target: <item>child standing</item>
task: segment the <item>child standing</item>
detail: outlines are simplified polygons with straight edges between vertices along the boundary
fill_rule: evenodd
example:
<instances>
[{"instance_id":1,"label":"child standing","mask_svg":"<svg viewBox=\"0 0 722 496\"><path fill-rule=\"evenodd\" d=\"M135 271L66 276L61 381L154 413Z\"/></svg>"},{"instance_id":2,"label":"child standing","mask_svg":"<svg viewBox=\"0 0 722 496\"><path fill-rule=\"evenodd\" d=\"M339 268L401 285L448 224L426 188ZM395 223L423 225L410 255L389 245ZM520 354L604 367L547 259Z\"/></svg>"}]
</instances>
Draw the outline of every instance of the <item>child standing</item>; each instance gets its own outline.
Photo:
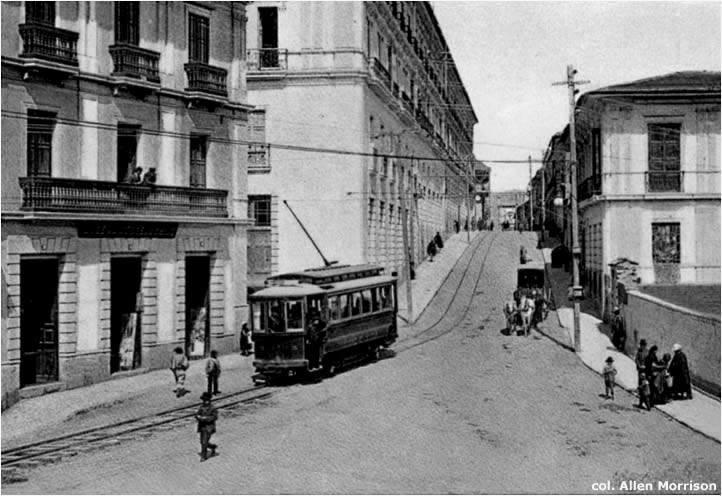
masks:
<instances>
[{"instance_id":1,"label":"child standing","mask_svg":"<svg viewBox=\"0 0 722 496\"><path fill-rule=\"evenodd\" d=\"M211 404L212 395L208 392L204 392L201 396L202 403L195 417L198 423L197 431L200 433L201 454L201 462L207 460L208 456L208 447L211 451L210 456L215 456L217 445L210 442L211 436L216 432L217 410Z\"/></svg>"},{"instance_id":2,"label":"child standing","mask_svg":"<svg viewBox=\"0 0 722 496\"><path fill-rule=\"evenodd\" d=\"M639 408L645 408L649 411L651 408L651 393L649 381L644 373L640 373L638 380Z\"/></svg>"},{"instance_id":3,"label":"child standing","mask_svg":"<svg viewBox=\"0 0 722 496\"><path fill-rule=\"evenodd\" d=\"M218 387L218 380L221 373L221 365L215 350L212 350L209 358L206 363L207 387L207 393L215 395L220 394Z\"/></svg>"},{"instance_id":4,"label":"child standing","mask_svg":"<svg viewBox=\"0 0 722 496\"><path fill-rule=\"evenodd\" d=\"M175 384L174 391L177 397L183 396L187 391L185 388L186 371L189 366L188 360L182 348L180 347L175 347L170 368L174 375L175 379Z\"/></svg>"},{"instance_id":5,"label":"child standing","mask_svg":"<svg viewBox=\"0 0 722 496\"><path fill-rule=\"evenodd\" d=\"M606 360L606 364L603 370L603 374L605 386L605 397L608 398L614 399L614 390L615 378L617 371L613 364L614 361L612 357L608 357Z\"/></svg>"}]
</instances>

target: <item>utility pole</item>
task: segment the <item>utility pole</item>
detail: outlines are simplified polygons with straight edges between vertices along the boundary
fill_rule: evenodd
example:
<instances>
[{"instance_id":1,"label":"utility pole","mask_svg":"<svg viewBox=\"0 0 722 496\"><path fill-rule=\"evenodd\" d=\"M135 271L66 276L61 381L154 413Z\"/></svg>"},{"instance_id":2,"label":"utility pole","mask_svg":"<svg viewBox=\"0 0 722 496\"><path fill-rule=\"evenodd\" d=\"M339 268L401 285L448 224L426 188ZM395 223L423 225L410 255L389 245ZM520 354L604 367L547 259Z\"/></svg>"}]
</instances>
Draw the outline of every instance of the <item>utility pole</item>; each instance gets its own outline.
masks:
<instances>
[{"instance_id":1,"label":"utility pole","mask_svg":"<svg viewBox=\"0 0 722 496\"><path fill-rule=\"evenodd\" d=\"M531 155L528 156L529 170L529 195L530 215L529 213L530 220L529 224L530 228L530 231L534 232L534 227L533 196L533 187L532 164L532 159Z\"/></svg>"},{"instance_id":2,"label":"utility pole","mask_svg":"<svg viewBox=\"0 0 722 496\"><path fill-rule=\"evenodd\" d=\"M569 159L571 199L570 203L572 226L573 284L574 334L574 347L576 352L581 352L580 309L580 301L582 294L582 288L580 284L579 263L581 253L579 239L579 226L577 192L577 164L575 122L575 105L576 85L588 83L590 81L575 81L576 69L571 65L567 65L567 81L556 85L566 84L568 88L569 102L569 124L570 146L570 161Z\"/></svg>"},{"instance_id":3,"label":"utility pole","mask_svg":"<svg viewBox=\"0 0 722 496\"><path fill-rule=\"evenodd\" d=\"M399 176L397 183L400 187L400 193L399 197L401 201L402 219L402 237L404 253L406 282L406 293L408 317L408 322L410 325L413 321L413 307L411 281L411 256L409 243L408 228L407 197L407 173L401 173L401 167L396 167L398 176ZM397 142L397 150L398 148L398 140Z\"/></svg>"},{"instance_id":4,"label":"utility pole","mask_svg":"<svg viewBox=\"0 0 722 496\"><path fill-rule=\"evenodd\" d=\"M541 240L544 241L545 228L546 224L546 215L545 192L545 184L546 180L545 169L544 165L542 165L541 184L541 224L542 222L541 229Z\"/></svg>"}]
</instances>

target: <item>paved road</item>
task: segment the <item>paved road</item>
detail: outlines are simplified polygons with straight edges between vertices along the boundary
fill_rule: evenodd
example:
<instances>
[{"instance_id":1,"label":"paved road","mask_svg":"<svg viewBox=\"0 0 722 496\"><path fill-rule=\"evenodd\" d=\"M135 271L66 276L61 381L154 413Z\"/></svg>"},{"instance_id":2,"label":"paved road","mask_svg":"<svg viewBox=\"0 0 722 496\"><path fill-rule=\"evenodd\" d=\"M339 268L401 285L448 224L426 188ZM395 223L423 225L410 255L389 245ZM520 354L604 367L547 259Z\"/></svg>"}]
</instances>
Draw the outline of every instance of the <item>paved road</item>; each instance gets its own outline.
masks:
<instances>
[{"instance_id":1,"label":"paved road","mask_svg":"<svg viewBox=\"0 0 722 496\"><path fill-rule=\"evenodd\" d=\"M516 233L499 233L493 241L487 233L474 252L469 271L454 270L430 308L404 336L417 334L439 319L450 300L454 304L435 329L397 344L397 356L350 370L317 384L292 386L275 393L273 398L221 417L218 436L221 455L202 464L198 462L196 433L190 424L152 435L145 440L129 442L31 470L27 482L3 486L3 492L62 493L336 493L359 494L390 493L593 493L592 483L610 480L618 490L623 479L652 482L663 481L713 483L720 487L720 445L655 412L641 411L633 407L634 398L618 389L616 402L601 399L602 380L580 363L573 354L537 334L529 338L504 336L501 303L513 286L520 236ZM471 312L462 311L471 300ZM480 270L480 284L474 284Z\"/></svg>"}]
</instances>

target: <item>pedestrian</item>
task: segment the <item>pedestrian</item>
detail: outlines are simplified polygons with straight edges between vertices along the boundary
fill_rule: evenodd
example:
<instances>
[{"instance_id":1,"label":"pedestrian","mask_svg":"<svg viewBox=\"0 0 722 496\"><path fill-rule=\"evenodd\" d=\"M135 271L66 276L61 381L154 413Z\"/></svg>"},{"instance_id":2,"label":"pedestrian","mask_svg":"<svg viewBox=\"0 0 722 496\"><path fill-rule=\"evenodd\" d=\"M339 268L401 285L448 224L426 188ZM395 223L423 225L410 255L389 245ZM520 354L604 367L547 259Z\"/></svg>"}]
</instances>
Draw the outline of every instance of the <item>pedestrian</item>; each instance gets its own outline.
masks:
<instances>
[{"instance_id":1,"label":"pedestrian","mask_svg":"<svg viewBox=\"0 0 722 496\"><path fill-rule=\"evenodd\" d=\"M173 373L175 378L175 384L174 391L177 397L180 397L189 391L185 389L185 385L186 371L189 366L188 360L182 348L180 347L175 347L172 359L170 369Z\"/></svg>"},{"instance_id":2,"label":"pedestrian","mask_svg":"<svg viewBox=\"0 0 722 496\"><path fill-rule=\"evenodd\" d=\"M458 220L455 220L454 222L454 226L456 233L459 233L460 231L460 225Z\"/></svg>"},{"instance_id":3,"label":"pedestrian","mask_svg":"<svg viewBox=\"0 0 722 496\"><path fill-rule=\"evenodd\" d=\"M663 374L666 367L663 366L661 361L657 356L658 345L653 345L650 348L645 360L645 373L650 384L651 394L651 402L653 405L663 403L661 386L662 386L659 376Z\"/></svg>"},{"instance_id":4,"label":"pedestrian","mask_svg":"<svg viewBox=\"0 0 722 496\"><path fill-rule=\"evenodd\" d=\"M221 373L221 365L216 350L211 350L209 358L206 363L207 387L207 391L209 394L216 395L220 394L218 386L218 380Z\"/></svg>"},{"instance_id":5,"label":"pedestrian","mask_svg":"<svg viewBox=\"0 0 722 496\"><path fill-rule=\"evenodd\" d=\"M434 241L439 251L444 247L444 245L442 237L441 237L439 232L437 231L436 235L434 237Z\"/></svg>"},{"instance_id":6,"label":"pedestrian","mask_svg":"<svg viewBox=\"0 0 722 496\"><path fill-rule=\"evenodd\" d=\"M428 243L427 248L427 255L428 255L431 262L433 262L433 258L436 253L436 245L433 239Z\"/></svg>"},{"instance_id":7,"label":"pedestrian","mask_svg":"<svg viewBox=\"0 0 722 496\"><path fill-rule=\"evenodd\" d=\"M672 378L672 386L671 390L673 399L692 399L692 394L688 363L686 355L683 353L681 345L675 343L672 349L674 354L669 365L668 370Z\"/></svg>"},{"instance_id":8,"label":"pedestrian","mask_svg":"<svg viewBox=\"0 0 722 496\"><path fill-rule=\"evenodd\" d=\"M201 453L201 462L207 460L208 456L208 448L211 450L210 456L216 456L217 445L210 442L211 437L216 431L216 422L218 417L217 410L211 405L212 395L208 392L204 392L201 396L202 403L195 417L197 421L197 431L200 435Z\"/></svg>"},{"instance_id":9,"label":"pedestrian","mask_svg":"<svg viewBox=\"0 0 722 496\"><path fill-rule=\"evenodd\" d=\"M646 408L647 410L651 410L651 394L649 382L645 374L640 372L638 379L639 408Z\"/></svg>"},{"instance_id":10,"label":"pedestrian","mask_svg":"<svg viewBox=\"0 0 722 496\"><path fill-rule=\"evenodd\" d=\"M623 318L621 316L619 307L614 307L614 315L612 321L612 344L620 351L624 352L626 344L626 332Z\"/></svg>"},{"instance_id":11,"label":"pedestrian","mask_svg":"<svg viewBox=\"0 0 722 496\"><path fill-rule=\"evenodd\" d=\"M494 223L495 222L491 221L490 226L490 230L493 231L494 229Z\"/></svg>"},{"instance_id":12,"label":"pedestrian","mask_svg":"<svg viewBox=\"0 0 722 496\"><path fill-rule=\"evenodd\" d=\"M242 324L241 334L240 339L241 337L241 355L246 356L250 355L252 346L251 343L251 333L246 322Z\"/></svg>"},{"instance_id":13,"label":"pedestrian","mask_svg":"<svg viewBox=\"0 0 722 496\"><path fill-rule=\"evenodd\" d=\"M639 343L639 347L636 354L635 358L635 362L638 374L645 373L646 371L646 360L648 353L647 347L647 343L645 339L641 339Z\"/></svg>"},{"instance_id":14,"label":"pedestrian","mask_svg":"<svg viewBox=\"0 0 722 496\"><path fill-rule=\"evenodd\" d=\"M614 390L615 378L617 371L613 363L614 361L611 356L606 358L606 364L603 370L603 374L605 386L605 397L614 400Z\"/></svg>"}]
</instances>

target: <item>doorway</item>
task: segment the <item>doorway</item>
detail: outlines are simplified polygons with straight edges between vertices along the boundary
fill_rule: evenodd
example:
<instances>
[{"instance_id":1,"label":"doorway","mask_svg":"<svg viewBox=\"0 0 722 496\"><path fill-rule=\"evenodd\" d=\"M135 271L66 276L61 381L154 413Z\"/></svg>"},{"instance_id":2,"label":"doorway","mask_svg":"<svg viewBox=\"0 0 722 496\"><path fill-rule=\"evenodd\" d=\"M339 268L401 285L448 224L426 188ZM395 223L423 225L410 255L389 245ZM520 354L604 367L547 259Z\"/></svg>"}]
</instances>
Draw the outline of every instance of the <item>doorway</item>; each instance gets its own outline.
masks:
<instances>
[{"instance_id":1,"label":"doorway","mask_svg":"<svg viewBox=\"0 0 722 496\"><path fill-rule=\"evenodd\" d=\"M210 350L210 312L209 301L210 279L210 256L205 255L201 256L186 256L186 275L185 279L186 297L186 323L185 346L188 356L197 358L207 356Z\"/></svg>"},{"instance_id":2,"label":"doorway","mask_svg":"<svg viewBox=\"0 0 722 496\"><path fill-rule=\"evenodd\" d=\"M259 32L261 52L260 63L260 68L275 68L279 67L278 47L278 7L261 7L258 9L259 13L260 34Z\"/></svg>"},{"instance_id":3,"label":"doorway","mask_svg":"<svg viewBox=\"0 0 722 496\"><path fill-rule=\"evenodd\" d=\"M21 260L21 289L21 327L20 346L21 352L20 387L43 383L58 381L58 303L59 259L52 259L31 259Z\"/></svg>"},{"instance_id":4,"label":"doorway","mask_svg":"<svg viewBox=\"0 0 722 496\"><path fill-rule=\"evenodd\" d=\"M142 258L137 257L119 257L111 259L111 346L110 369L111 373L138 368L141 364L141 328L142 298L141 286L142 274Z\"/></svg>"}]
</instances>

